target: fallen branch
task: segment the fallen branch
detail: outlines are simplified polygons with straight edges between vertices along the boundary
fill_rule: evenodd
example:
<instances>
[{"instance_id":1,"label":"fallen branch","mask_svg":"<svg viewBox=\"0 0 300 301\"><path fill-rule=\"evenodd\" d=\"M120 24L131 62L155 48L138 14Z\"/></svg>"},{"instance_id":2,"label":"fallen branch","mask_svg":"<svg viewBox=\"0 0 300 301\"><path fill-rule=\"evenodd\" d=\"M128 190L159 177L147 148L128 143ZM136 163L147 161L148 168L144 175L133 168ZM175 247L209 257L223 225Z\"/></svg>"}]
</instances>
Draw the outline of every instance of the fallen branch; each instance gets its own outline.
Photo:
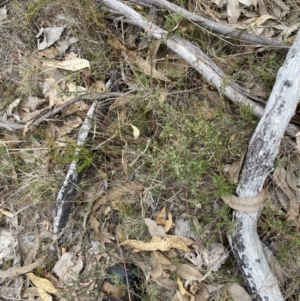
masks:
<instances>
[{"instance_id":1,"label":"fallen branch","mask_svg":"<svg viewBox=\"0 0 300 301\"><path fill-rule=\"evenodd\" d=\"M228 26L224 24L220 24L218 23L202 17L199 15L191 12L185 9L167 1L168 0L139 0L139 3L155 4L161 7L164 7L171 11L179 14L191 21L197 22L201 26L213 32L236 39L259 45L270 46L288 50L291 47L274 39L266 37L254 35L254 34ZM131 1L134 2L134 0Z\"/></svg>"},{"instance_id":2,"label":"fallen branch","mask_svg":"<svg viewBox=\"0 0 300 301\"><path fill-rule=\"evenodd\" d=\"M111 97L115 98L116 97L124 96L124 93L118 92L113 92L109 93L94 93L84 94L70 99L61 105L57 107L54 108L45 114L34 121L33 124L34 126L38 125L44 121L48 118L56 114L57 114L67 107L81 100L94 100L92 101L106 99L106 100Z\"/></svg>"},{"instance_id":3,"label":"fallen branch","mask_svg":"<svg viewBox=\"0 0 300 301\"><path fill-rule=\"evenodd\" d=\"M207 81L217 88L222 96L224 95L236 104L243 105L251 107L255 115L260 118L263 116L264 108L241 93L243 89L234 83L230 83L230 78L224 74L224 72L205 54L196 46L190 42L176 35L168 37L168 32L162 29L151 22L148 21L133 9L117 0L103 0L102 3L128 18L133 23L140 27L157 39L164 39L167 46L181 57L188 63L197 70L200 74L204 76ZM285 131L291 136L295 136L299 129L296 125L290 124Z\"/></svg>"},{"instance_id":4,"label":"fallen branch","mask_svg":"<svg viewBox=\"0 0 300 301\"><path fill-rule=\"evenodd\" d=\"M221 95L224 95L237 104L251 106L255 115L262 118L252 139L246 160L248 168L244 168L241 180L237 190L238 195L243 198L256 196L261 190L265 179L272 169L273 162L279 150L279 145L285 130L294 136L299 129L295 126L288 126L289 121L294 114L300 93L300 79L298 75L300 70L295 70L299 64L296 58L300 60L300 51L296 49L300 39L299 35L289 52L285 65L280 70L273 90L266 108L265 115L263 108L237 91L237 85L231 85L225 75L199 48L188 41L175 35L168 37L168 32L149 22L133 9L117 0L102 0L102 3L128 18L132 24L133 23L143 28L147 32L158 39L164 39L167 46L183 58L219 90ZM234 215L237 222L236 232L230 238L233 250L251 291L255 294L256 300L274 300L279 301L283 300L278 284L267 263L257 231L257 220L261 212L247 213L236 211ZM292 64L288 60L295 58ZM287 78L288 73L292 75Z\"/></svg>"},{"instance_id":5,"label":"fallen branch","mask_svg":"<svg viewBox=\"0 0 300 301\"><path fill-rule=\"evenodd\" d=\"M273 169L274 160L278 154L281 141L288 123L294 114L300 98L300 31L290 49L283 65L279 70L274 87L267 103L265 111L251 139L238 186L237 191L238 196L242 198L249 198L257 196L262 189L266 178ZM284 300L278 286L277 280L273 275L266 260L261 242L257 233L257 221L260 215L260 210L253 213L247 213L235 210L234 213L234 218L236 222L235 232L229 236L231 245L240 267L247 279L249 287L253 294L257 294L261 299L255 300L274 300L279 301Z\"/></svg>"},{"instance_id":6,"label":"fallen branch","mask_svg":"<svg viewBox=\"0 0 300 301\"><path fill-rule=\"evenodd\" d=\"M78 160L74 160L71 164L69 169L65 180L57 196L55 206L53 213L53 232L58 233L66 224L68 220L71 210L73 203L73 198L75 195L77 186L80 182L83 174L83 170L78 171ZM80 153L80 148L85 142L92 125L91 123L91 119L94 113L98 101L94 101L87 113L87 115L81 127L78 135L77 146L75 153L76 158Z\"/></svg>"},{"instance_id":7,"label":"fallen branch","mask_svg":"<svg viewBox=\"0 0 300 301\"><path fill-rule=\"evenodd\" d=\"M53 232L57 233L66 226L72 207L73 203L73 199L76 193L76 189L81 180L84 170L78 171L78 159L71 162L71 164L64 182L57 196L55 205L53 213ZM53 111L48 112L48 114L54 114L59 112L65 107L75 102L83 99L88 100L95 99L88 111L85 119L79 131L77 143L77 146L75 150L75 157L78 157L80 154L80 147L85 144L89 133L92 126L91 120L94 114L95 109L98 105L103 107L108 101L108 97L116 97L126 95L123 93L116 92L112 93L104 93L92 96L93 95L83 95L76 97L61 105L59 110L57 110L53 113ZM41 116L41 121L49 117ZM101 102L99 102L99 99L106 99Z\"/></svg>"},{"instance_id":8,"label":"fallen branch","mask_svg":"<svg viewBox=\"0 0 300 301\"><path fill-rule=\"evenodd\" d=\"M4 270L0 270L0 279L9 278L14 278L20 275L25 274L32 271L34 269L38 267L43 263L43 259L40 259L35 262L21 267L17 267L15 266L3 271Z\"/></svg>"}]
</instances>

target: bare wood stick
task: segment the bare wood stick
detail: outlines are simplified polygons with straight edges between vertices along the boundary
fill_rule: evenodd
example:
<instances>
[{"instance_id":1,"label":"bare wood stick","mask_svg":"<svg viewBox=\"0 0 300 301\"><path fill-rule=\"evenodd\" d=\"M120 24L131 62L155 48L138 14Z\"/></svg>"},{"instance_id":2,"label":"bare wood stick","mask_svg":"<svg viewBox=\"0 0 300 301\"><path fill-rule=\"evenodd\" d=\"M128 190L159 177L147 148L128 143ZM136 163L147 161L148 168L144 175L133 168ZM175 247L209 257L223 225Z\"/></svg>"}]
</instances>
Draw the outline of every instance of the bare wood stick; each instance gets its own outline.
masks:
<instances>
[{"instance_id":1,"label":"bare wood stick","mask_svg":"<svg viewBox=\"0 0 300 301\"><path fill-rule=\"evenodd\" d=\"M259 123L252 137L246 157L237 190L237 194L242 198L255 197L262 189L266 178L273 169L274 160L278 154L280 144L287 126L295 111L300 98L300 31L298 34L289 52L283 65L278 72L276 81L273 89L268 101L264 114ZM261 243L257 233L257 221L261 212L257 212L249 214L236 210L234 213L236 224L235 232L229 236L232 248L240 266L247 278L250 288L254 294L258 294L262 300L284 300L279 290L276 278L273 275L266 261Z\"/></svg>"},{"instance_id":2,"label":"bare wood stick","mask_svg":"<svg viewBox=\"0 0 300 301\"><path fill-rule=\"evenodd\" d=\"M119 97L124 95L124 93L118 92L113 92L109 93L105 93L85 94L70 99L61 105L51 110L33 122L34 126L38 125L44 121L48 118L60 112L67 107L81 100L99 100L106 99L110 97Z\"/></svg>"},{"instance_id":3,"label":"bare wood stick","mask_svg":"<svg viewBox=\"0 0 300 301\"><path fill-rule=\"evenodd\" d=\"M58 233L66 224L68 220L71 210L73 203L73 198L76 192L76 186L80 183L82 176L83 171L78 172L78 161L74 160L71 164L69 169L65 180L57 196L55 206L53 213L53 232ZM90 120L94 113L98 101L94 101L87 113L87 115L82 126L81 127L78 135L77 146L75 152L75 156L78 156L80 152L80 148L85 142L92 125Z\"/></svg>"},{"instance_id":4,"label":"bare wood stick","mask_svg":"<svg viewBox=\"0 0 300 301\"><path fill-rule=\"evenodd\" d=\"M261 36L257 36L251 33L218 23L202 17L198 15L176 5L166 0L139 0L139 3L155 4L161 7L164 7L168 9L173 12L180 14L189 20L196 22L199 22L200 26L201 26L210 30L213 32L227 36L233 38L255 44L267 46L271 46L287 50L291 47L274 39ZM131 1L134 2L134 0Z\"/></svg>"},{"instance_id":5,"label":"bare wood stick","mask_svg":"<svg viewBox=\"0 0 300 301\"><path fill-rule=\"evenodd\" d=\"M250 106L257 117L261 118L264 112L264 108L239 92L242 88L238 89L236 84L231 85L229 77L225 75L223 71L205 54L201 51L199 47L184 39L176 35L168 37L168 32L148 21L133 9L117 0L102 0L102 3L130 19L133 23L142 28L148 33L158 39L164 39L167 46L181 57L201 74L205 77L207 81L216 87L220 92L220 94L225 96L235 103ZM294 136L300 129L296 126L292 124L287 127L286 132L290 135Z\"/></svg>"},{"instance_id":6,"label":"bare wood stick","mask_svg":"<svg viewBox=\"0 0 300 301\"><path fill-rule=\"evenodd\" d=\"M27 265L20 267L12 267L4 271L1 270L0 273L0 279L7 278L13 278L26 273L30 272L34 269L41 265L43 263L43 259L42 259L37 260L37 261Z\"/></svg>"}]
</instances>

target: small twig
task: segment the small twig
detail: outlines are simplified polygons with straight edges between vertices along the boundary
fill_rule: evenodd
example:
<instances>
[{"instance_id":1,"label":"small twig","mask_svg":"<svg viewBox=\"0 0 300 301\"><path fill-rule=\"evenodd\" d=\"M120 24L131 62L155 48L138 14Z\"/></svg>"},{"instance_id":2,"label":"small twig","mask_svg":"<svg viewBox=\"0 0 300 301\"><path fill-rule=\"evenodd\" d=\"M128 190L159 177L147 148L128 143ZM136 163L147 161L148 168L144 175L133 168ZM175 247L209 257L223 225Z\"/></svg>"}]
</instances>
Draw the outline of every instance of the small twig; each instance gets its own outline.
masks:
<instances>
[{"instance_id":1,"label":"small twig","mask_svg":"<svg viewBox=\"0 0 300 301\"><path fill-rule=\"evenodd\" d=\"M38 125L44 121L48 118L60 112L67 107L81 100L94 100L92 101L106 99L111 97L113 98L117 97L124 96L124 93L118 92L113 92L109 93L96 93L92 95L93 94L84 94L73 98L67 101L61 105L51 110L33 122L34 126Z\"/></svg>"},{"instance_id":2,"label":"small twig","mask_svg":"<svg viewBox=\"0 0 300 301\"><path fill-rule=\"evenodd\" d=\"M125 276L126 280L126 284L128 295L128 300L131 301L130 287L129 284L128 276L127 272L126 265L123 252L120 246L118 236L116 235L117 246L119 250L120 254L121 255L124 268Z\"/></svg>"}]
</instances>

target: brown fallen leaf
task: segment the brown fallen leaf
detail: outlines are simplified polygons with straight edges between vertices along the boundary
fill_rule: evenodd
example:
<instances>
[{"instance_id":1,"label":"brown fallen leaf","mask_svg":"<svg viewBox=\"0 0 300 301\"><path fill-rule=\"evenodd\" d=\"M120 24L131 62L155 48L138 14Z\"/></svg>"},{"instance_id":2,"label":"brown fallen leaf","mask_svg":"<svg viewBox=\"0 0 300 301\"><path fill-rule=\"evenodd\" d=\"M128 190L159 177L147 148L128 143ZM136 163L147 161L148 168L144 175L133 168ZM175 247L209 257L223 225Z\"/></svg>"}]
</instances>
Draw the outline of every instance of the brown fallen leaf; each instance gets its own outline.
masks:
<instances>
[{"instance_id":1,"label":"brown fallen leaf","mask_svg":"<svg viewBox=\"0 0 300 301\"><path fill-rule=\"evenodd\" d=\"M175 271L177 267L165 256L161 253L156 251L151 253L150 263L151 269L150 274L153 280L156 280L162 278L163 274L163 271Z\"/></svg>"},{"instance_id":2,"label":"brown fallen leaf","mask_svg":"<svg viewBox=\"0 0 300 301\"><path fill-rule=\"evenodd\" d=\"M37 288L40 298L44 301L51 301L53 300L51 296L52 295L50 295L43 289L39 287Z\"/></svg>"},{"instance_id":3,"label":"brown fallen leaf","mask_svg":"<svg viewBox=\"0 0 300 301\"><path fill-rule=\"evenodd\" d=\"M153 279L153 281L154 281L159 285L164 288L172 292L172 291L176 291L174 290L178 289L178 286L174 280L165 278L163 279Z\"/></svg>"},{"instance_id":4,"label":"brown fallen leaf","mask_svg":"<svg viewBox=\"0 0 300 301\"><path fill-rule=\"evenodd\" d=\"M122 185L122 186L113 187L113 188L107 191L106 195L100 198L94 205L91 212L95 213L98 209L100 207L105 204L110 200L117 200L127 194L131 194L135 193L135 192L143 189L143 185L137 182L127 182L123 184Z\"/></svg>"},{"instance_id":5,"label":"brown fallen leaf","mask_svg":"<svg viewBox=\"0 0 300 301\"><path fill-rule=\"evenodd\" d=\"M187 296L191 297L190 298L190 301L194 301L195 299L195 297L187 291L186 290L184 287L182 282L180 278L178 276L177 279L177 283L179 287L179 291L180 291L182 295Z\"/></svg>"},{"instance_id":6,"label":"brown fallen leaf","mask_svg":"<svg viewBox=\"0 0 300 301\"><path fill-rule=\"evenodd\" d=\"M138 250L147 251L167 251L173 248L176 249L186 252L190 251L182 239L176 236L168 235L169 236L160 237L154 236L149 243L141 242L143 241L133 240L127 240L120 244L121 245L128 245Z\"/></svg>"},{"instance_id":7,"label":"brown fallen leaf","mask_svg":"<svg viewBox=\"0 0 300 301\"><path fill-rule=\"evenodd\" d=\"M159 225L165 225L166 223L165 215L166 213L166 205L165 208L164 206L158 214L155 220L155 222Z\"/></svg>"},{"instance_id":8,"label":"brown fallen leaf","mask_svg":"<svg viewBox=\"0 0 300 301\"><path fill-rule=\"evenodd\" d=\"M156 79L161 80L165 82L171 82L171 81L156 69L148 62L134 52L133 51L129 51L125 54L127 54L127 58L129 63L133 66L137 66L140 70L142 72L146 75L150 76Z\"/></svg>"},{"instance_id":9,"label":"brown fallen leaf","mask_svg":"<svg viewBox=\"0 0 300 301\"><path fill-rule=\"evenodd\" d=\"M269 193L268 193L267 189L263 189L257 196L249 198L241 198L233 195L229 196L222 196L223 201L232 208L236 210L240 210L240 211L248 213L255 212L261 208L263 207L264 200L268 197Z\"/></svg>"},{"instance_id":10,"label":"brown fallen leaf","mask_svg":"<svg viewBox=\"0 0 300 301\"><path fill-rule=\"evenodd\" d=\"M195 281L191 281L190 284L190 293L194 295L195 297L195 301L205 301L209 300L210 296L207 286L207 285L202 282Z\"/></svg>"},{"instance_id":11,"label":"brown fallen leaf","mask_svg":"<svg viewBox=\"0 0 300 301\"><path fill-rule=\"evenodd\" d=\"M231 295L233 300L236 301L242 300L245 301L251 301L252 299L249 294L245 291L245 289L238 284L234 283L226 285L226 289L230 295Z\"/></svg>"},{"instance_id":12,"label":"brown fallen leaf","mask_svg":"<svg viewBox=\"0 0 300 301\"><path fill-rule=\"evenodd\" d=\"M177 265L176 272L180 277L186 280L190 280L191 281L195 280L200 281L203 277L203 276L196 268L191 266L187 264L181 264L181 263Z\"/></svg>"},{"instance_id":13,"label":"brown fallen leaf","mask_svg":"<svg viewBox=\"0 0 300 301\"><path fill-rule=\"evenodd\" d=\"M72 71L76 71L87 68L90 68L90 64L88 60L79 58L74 58L76 59L61 61L49 61L51 60L43 61L42 63L42 67L47 68L55 68L67 70Z\"/></svg>"},{"instance_id":14,"label":"brown fallen leaf","mask_svg":"<svg viewBox=\"0 0 300 301\"><path fill-rule=\"evenodd\" d=\"M243 164L246 152L245 150L241 155L239 159L228 166L226 171L228 172L229 179L231 179L235 184L238 183L239 179L239 176L242 165Z\"/></svg>"},{"instance_id":15,"label":"brown fallen leaf","mask_svg":"<svg viewBox=\"0 0 300 301\"><path fill-rule=\"evenodd\" d=\"M167 233L171 228L173 224L172 214L169 212L168 215L168 219L166 220L166 224L164 228L165 232Z\"/></svg>"},{"instance_id":16,"label":"brown fallen leaf","mask_svg":"<svg viewBox=\"0 0 300 301\"><path fill-rule=\"evenodd\" d=\"M299 215L299 207L300 205L297 196L298 192L296 187L294 185L294 189L291 188L292 184L292 174L290 174L282 167L277 167L274 172L273 175L273 179L277 186L279 186L284 193L289 199L289 204L287 212L288 218L288 220L295 220ZM287 181L289 181L291 185L289 185Z\"/></svg>"},{"instance_id":17,"label":"brown fallen leaf","mask_svg":"<svg viewBox=\"0 0 300 301\"><path fill-rule=\"evenodd\" d=\"M54 287L50 281L44 278L37 277L32 273L27 273L26 275L33 284L38 288L40 288L45 291L52 294L56 294L57 293L57 289Z\"/></svg>"}]
</instances>

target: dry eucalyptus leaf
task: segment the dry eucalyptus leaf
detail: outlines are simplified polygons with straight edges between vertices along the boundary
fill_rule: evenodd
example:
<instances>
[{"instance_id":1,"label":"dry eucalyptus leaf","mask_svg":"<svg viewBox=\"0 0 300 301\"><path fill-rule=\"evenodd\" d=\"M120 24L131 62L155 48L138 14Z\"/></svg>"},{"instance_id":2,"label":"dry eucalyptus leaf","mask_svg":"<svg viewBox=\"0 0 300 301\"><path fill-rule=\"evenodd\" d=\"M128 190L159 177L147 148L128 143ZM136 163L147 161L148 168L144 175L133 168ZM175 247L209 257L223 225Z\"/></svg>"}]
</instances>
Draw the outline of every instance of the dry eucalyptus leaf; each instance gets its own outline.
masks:
<instances>
[{"instance_id":1,"label":"dry eucalyptus leaf","mask_svg":"<svg viewBox=\"0 0 300 301\"><path fill-rule=\"evenodd\" d=\"M289 204L287 213L289 218L287 219L292 220L296 219L299 214L299 207L300 205L297 197L298 193L298 191L296 192L291 188L290 187L286 180L288 176L287 175L287 171L282 167L277 167L274 172L273 175L273 179L274 181L281 189L287 196L289 199Z\"/></svg>"},{"instance_id":2,"label":"dry eucalyptus leaf","mask_svg":"<svg viewBox=\"0 0 300 301\"><path fill-rule=\"evenodd\" d=\"M174 280L166 278L162 279L153 279L153 281L154 281L159 285L164 288L172 292L175 292L178 287L178 286Z\"/></svg>"},{"instance_id":3,"label":"dry eucalyptus leaf","mask_svg":"<svg viewBox=\"0 0 300 301\"><path fill-rule=\"evenodd\" d=\"M0 208L0 213L1 213L8 217L13 217L14 215L14 214L9 212L9 211L4 210Z\"/></svg>"},{"instance_id":4,"label":"dry eucalyptus leaf","mask_svg":"<svg viewBox=\"0 0 300 301\"><path fill-rule=\"evenodd\" d=\"M195 280L200 281L203 277L203 276L196 268L191 266L187 264L178 264L177 266L176 273L182 278L186 280L190 280L191 281Z\"/></svg>"},{"instance_id":5,"label":"dry eucalyptus leaf","mask_svg":"<svg viewBox=\"0 0 300 301\"><path fill-rule=\"evenodd\" d=\"M27 273L26 275L33 284L38 288L40 288L47 292L52 294L56 294L57 293L57 289L54 287L50 281L44 278L41 278L37 277L32 273Z\"/></svg>"},{"instance_id":6,"label":"dry eucalyptus leaf","mask_svg":"<svg viewBox=\"0 0 300 301\"><path fill-rule=\"evenodd\" d=\"M239 160L236 161L229 165L226 171L228 172L229 179L231 179L235 184L238 183L239 179L239 176L241 168L243 164L246 153L246 151L244 151L241 155L239 159Z\"/></svg>"},{"instance_id":7,"label":"dry eucalyptus leaf","mask_svg":"<svg viewBox=\"0 0 300 301\"><path fill-rule=\"evenodd\" d=\"M37 288L40 298L44 301L51 301L53 300L51 296L52 295L50 295L43 289L39 287Z\"/></svg>"},{"instance_id":8,"label":"dry eucalyptus leaf","mask_svg":"<svg viewBox=\"0 0 300 301\"><path fill-rule=\"evenodd\" d=\"M255 212L261 208L263 207L264 200L268 197L269 193L268 193L267 189L263 189L257 196L249 198L241 198L233 195L229 196L222 196L223 201L232 208L236 210L240 210L240 211L248 213Z\"/></svg>"},{"instance_id":9,"label":"dry eucalyptus leaf","mask_svg":"<svg viewBox=\"0 0 300 301\"><path fill-rule=\"evenodd\" d=\"M182 282L180 278L178 276L177 278L177 282L179 289L180 293L185 296L189 296L190 297L190 301L194 301L195 299L195 297L187 291L186 290L184 287Z\"/></svg>"},{"instance_id":10,"label":"dry eucalyptus leaf","mask_svg":"<svg viewBox=\"0 0 300 301\"><path fill-rule=\"evenodd\" d=\"M27 100L22 100L19 106L19 111L22 110L25 112L31 112L35 110L40 106L46 102L48 101L46 99L42 99L35 96L29 96ZM20 111L19 114L22 119L21 113Z\"/></svg>"},{"instance_id":11,"label":"dry eucalyptus leaf","mask_svg":"<svg viewBox=\"0 0 300 301\"><path fill-rule=\"evenodd\" d=\"M232 297L234 301L241 301L239 300L247 301L251 301L252 299L249 294L245 291L245 289L238 284L234 283L232 284L230 284L226 287L228 292Z\"/></svg>"},{"instance_id":12,"label":"dry eucalyptus leaf","mask_svg":"<svg viewBox=\"0 0 300 301\"><path fill-rule=\"evenodd\" d=\"M134 52L132 51L128 51L127 54L127 58L130 64L134 66L137 66L140 70L142 72L146 75L153 77L153 78L167 82L171 82L171 81L151 65L152 64L148 62Z\"/></svg>"},{"instance_id":13,"label":"dry eucalyptus leaf","mask_svg":"<svg viewBox=\"0 0 300 301\"><path fill-rule=\"evenodd\" d=\"M76 71L81 70L86 68L90 68L90 64L88 60L79 58L76 58L74 59L62 61L44 61L42 62L42 66L46 68L55 68L72 71Z\"/></svg>"},{"instance_id":14,"label":"dry eucalyptus leaf","mask_svg":"<svg viewBox=\"0 0 300 301\"><path fill-rule=\"evenodd\" d=\"M107 191L106 195L100 198L94 205L91 212L95 213L98 209L100 207L105 204L110 200L114 200L115 202L111 205L114 206L124 195L134 194L135 192L143 189L143 185L137 182L127 182L120 186L114 187Z\"/></svg>"},{"instance_id":15,"label":"dry eucalyptus leaf","mask_svg":"<svg viewBox=\"0 0 300 301\"><path fill-rule=\"evenodd\" d=\"M169 236L160 237L154 236L149 243L141 242L143 241L133 240L127 240L120 244L121 245L128 245L138 250L147 251L167 251L173 248L176 249L186 252L189 250L183 240L176 236L168 235Z\"/></svg>"},{"instance_id":16,"label":"dry eucalyptus leaf","mask_svg":"<svg viewBox=\"0 0 300 301\"><path fill-rule=\"evenodd\" d=\"M264 15L263 15L258 18L253 22L250 24L250 28L254 29L259 27L263 25L266 21L270 19L275 19L276 21L276 18L270 15L266 14Z\"/></svg>"},{"instance_id":17,"label":"dry eucalyptus leaf","mask_svg":"<svg viewBox=\"0 0 300 301\"><path fill-rule=\"evenodd\" d=\"M166 234L166 233L163 227L156 224L156 222L148 218L144 218L144 221L148 228L149 234L152 236L150 237L157 236L165 236Z\"/></svg>"},{"instance_id":18,"label":"dry eucalyptus leaf","mask_svg":"<svg viewBox=\"0 0 300 301\"><path fill-rule=\"evenodd\" d=\"M47 28L41 28L37 36L35 37L38 38L44 33L44 38L42 42L39 41L39 38L38 41L38 50L43 50L55 43L60 38L62 33L64 29L64 27L51 27Z\"/></svg>"},{"instance_id":19,"label":"dry eucalyptus leaf","mask_svg":"<svg viewBox=\"0 0 300 301\"><path fill-rule=\"evenodd\" d=\"M131 124L129 125L132 127L133 131L133 135L134 139L137 139L139 137L140 133L139 129L135 126Z\"/></svg>"},{"instance_id":20,"label":"dry eucalyptus leaf","mask_svg":"<svg viewBox=\"0 0 300 301\"><path fill-rule=\"evenodd\" d=\"M91 214L90 217L90 226L94 231L97 235L99 232L99 230L100 222L99 222L94 214Z\"/></svg>"},{"instance_id":21,"label":"dry eucalyptus leaf","mask_svg":"<svg viewBox=\"0 0 300 301\"><path fill-rule=\"evenodd\" d=\"M163 278L163 272L166 271L175 271L176 269L176 267L169 259L159 252L152 252L151 255L150 262L151 270L150 274L151 276L154 280L156 279Z\"/></svg>"},{"instance_id":22,"label":"dry eucalyptus leaf","mask_svg":"<svg viewBox=\"0 0 300 301\"><path fill-rule=\"evenodd\" d=\"M158 214L155 220L157 224L165 225L166 223L166 205L165 208L164 206Z\"/></svg>"},{"instance_id":23,"label":"dry eucalyptus leaf","mask_svg":"<svg viewBox=\"0 0 300 301\"><path fill-rule=\"evenodd\" d=\"M191 229L190 231L189 215L187 213L183 213L176 221L175 224L174 234L177 235L188 237L190 236Z\"/></svg>"},{"instance_id":24,"label":"dry eucalyptus leaf","mask_svg":"<svg viewBox=\"0 0 300 301\"><path fill-rule=\"evenodd\" d=\"M61 257L56 263L53 269L53 272L65 283L70 286L75 285L77 280L78 280L79 272L82 270L83 266L83 262L81 258L72 252L65 252Z\"/></svg>"},{"instance_id":25,"label":"dry eucalyptus leaf","mask_svg":"<svg viewBox=\"0 0 300 301\"><path fill-rule=\"evenodd\" d=\"M195 297L195 301L205 301L209 300L210 296L210 295L207 288L206 284L205 284L202 282L197 281L193 281L191 282L190 283L190 293L194 295Z\"/></svg>"},{"instance_id":26,"label":"dry eucalyptus leaf","mask_svg":"<svg viewBox=\"0 0 300 301\"><path fill-rule=\"evenodd\" d=\"M165 232L167 233L171 228L173 224L172 214L169 212L168 214L168 218L166 222L166 224L164 228Z\"/></svg>"},{"instance_id":27,"label":"dry eucalyptus leaf","mask_svg":"<svg viewBox=\"0 0 300 301\"><path fill-rule=\"evenodd\" d=\"M174 79L180 78L185 74L187 73L190 67L188 63L183 59L179 57L175 59L165 59L161 61L158 62L156 67L158 71L166 76L166 77Z\"/></svg>"},{"instance_id":28,"label":"dry eucalyptus leaf","mask_svg":"<svg viewBox=\"0 0 300 301\"><path fill-rule=\"evenodd\" d=\"M107 44L111 46L115 49L118 50L127 51L126 47L124 46L118 38L114 38L112 39L107 41Z\"/></svg>"},{"instance_id":29,"label":"dry eucalyptus leaf","mask_svg":"<svg viewBox=\"0 0 300 301\"><path fill-rule=\"evenodd\" d=\"M239 4L239 0L227 0L227 7L228 23L231 24L236 24L238 19L239 19L241 12Z\"/></svg>"},{"instance_id":30,"label":"dry eucalyptus leaf","mask_svg":"<svg viewBox=\"0 0 300 301\"><path fill-rule=\"evenodd\" d=\"M60 127L56 127L56 134L57 132L56 138L58 139L62 137L71 132L78 127L83 123L82 119L78 116L77 116L72 120L64 121L63 125Z\"/></svg>"},{"instance_id":31,"label":"dry eucalyptus leaf","mask_svg":"<svg viewBox=\"0 0 300 301\"><path fill-rule=\"evenodd\" d=\"M290 201L288 197L282 190L280 187L276 187L275 194L275 195L272 199L272 205L274 205L276 210L281 209L277 207L282 207L283 207L286 212L288 211ZM279 206L279 202L282 205L280 206Z\"/></svg>"},{"instance_id":32,"label":"dry eucalyptus leaf","mask_svg":"<svg viewBox=\"0 0 300 301\"><path fill-rule=\"evenodd\" d=\"M151 253L150 262L151 269L150 273L151 277L153 280L162 278L163 272L163 266L160 262L157 253L159 252L153 252Z\"/></svg>"},{"instance_id":33,"label":"dry eucalyptus leaf","mask_svg":"<svg viewBox=\"0 0 300 301\"><path fill-rule=\"evenodd\" d=\"M126 240L126 236L122 228L118 225L115 230L115 232L118 238L119 242L122 242Z\"/></svg>"},{"instance_id":34,"label":"dry eucalyptus leaf","mask_svg":"<svg viewBox=\"0 0 300 301\"><path fill-rule=\"evenodd\" d=\"M293 190L291 189L286 181L287 171L282 167L276 167L276 168L273 173L273 179L277 186L279 186L282 190L289 198L290 200L295 198L296 196Z\"/></svg>"}]
</instances>

